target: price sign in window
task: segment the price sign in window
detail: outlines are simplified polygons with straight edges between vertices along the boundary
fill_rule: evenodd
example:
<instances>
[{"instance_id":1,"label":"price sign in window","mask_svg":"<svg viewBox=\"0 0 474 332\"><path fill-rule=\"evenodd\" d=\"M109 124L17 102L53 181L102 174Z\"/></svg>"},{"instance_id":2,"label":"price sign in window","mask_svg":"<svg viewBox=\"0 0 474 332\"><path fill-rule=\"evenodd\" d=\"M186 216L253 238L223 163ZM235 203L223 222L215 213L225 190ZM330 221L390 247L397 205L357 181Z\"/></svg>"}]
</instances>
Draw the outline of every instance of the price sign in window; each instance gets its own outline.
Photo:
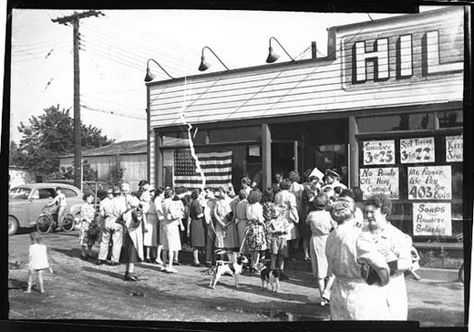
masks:
<instances>
[{"instance_id":1,"label":"price sign in window","mask_svg":"<svg viewBox=\"0 0 474 332\"><path fill-rule=\"evenodd\" d=\"M423 137L425 138L420 138L400 139L400 159L401 163L430 163L435 161L435 146L434 137Z\"/></svg>"},{"instance_id":2,"label":"price sign in window","mask_svg":"<svg viewBox=\"0 0 474 332\"><path fill-rule=\"evenodd\" d=\"M395 164L395 140L381 140L379 141L367 141L363 142L363 161L364 165L380 165Z\"/></svg>"},{"instance_id":3,"label":"price sign in window","mask_svg":"<svg viewBox=\"0 0 474 332\"><path fill-rule=\"evenodd\" d=\"M425 203L413 203L413 234L416 236L452 236L451 207L450 203L435 203L427 202Z\"/></svg>"},{"instance_id":4,"label":"price sign in window","mask_svg":"<svg viewBox=\"0 0 474 332\"><path fill-rule=\"evenodd\" d=\"M457 136L447 136L446 139L446 162L462 162L463 160L463 135L459 135Z\"/></svg>"},{"instance_id":5,"label":"price sign in window","mask_svg":"<svg viewBox=\"0 0 474 332\"><path fill-rule=\"evenodd\" d=\"M413 200L450 200L452 197L451 170L451 166L428 166L424 167L408 167L408 199Z\"/></svg>"}]
</instances>

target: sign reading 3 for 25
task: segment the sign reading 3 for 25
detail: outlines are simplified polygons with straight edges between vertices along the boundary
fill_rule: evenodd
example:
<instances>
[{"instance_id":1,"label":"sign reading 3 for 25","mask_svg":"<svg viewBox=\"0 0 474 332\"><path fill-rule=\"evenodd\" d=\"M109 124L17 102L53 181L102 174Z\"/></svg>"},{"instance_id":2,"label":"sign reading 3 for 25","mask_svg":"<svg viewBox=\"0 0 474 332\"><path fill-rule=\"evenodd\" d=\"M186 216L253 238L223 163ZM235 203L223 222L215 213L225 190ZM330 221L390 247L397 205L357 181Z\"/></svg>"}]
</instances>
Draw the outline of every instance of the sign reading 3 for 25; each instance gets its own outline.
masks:
<instances>
[{"instance_id":1,"label":"sign reading 3 for 25","mask_svg":"<svg viewBox=\"0 0 474 332\"><path fill-rule=\"evenodd\" d=\"M379 141L363 141L363 159L364 165L380 165L395 164L395 140L381 140Z\"/></svg>"}]
</instances>

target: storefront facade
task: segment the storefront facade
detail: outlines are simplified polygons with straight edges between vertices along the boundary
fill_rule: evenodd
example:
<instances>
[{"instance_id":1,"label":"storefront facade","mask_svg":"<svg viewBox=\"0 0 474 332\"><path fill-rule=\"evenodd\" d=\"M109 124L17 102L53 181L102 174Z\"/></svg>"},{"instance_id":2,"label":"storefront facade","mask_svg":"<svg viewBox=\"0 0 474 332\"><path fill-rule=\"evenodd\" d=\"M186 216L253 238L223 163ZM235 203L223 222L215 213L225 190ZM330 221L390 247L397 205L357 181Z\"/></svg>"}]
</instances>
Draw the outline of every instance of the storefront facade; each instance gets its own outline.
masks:
<instances>
[{"instance_id":1,"label":"storefront facade","mask_svg":"<svg viewBox=\"0 0 474 332\"><path fill-rule=\"evenodd\" d=\"M229 165L230 181L237 188L243 175L256 179L262 188L270 187L273 173L280 172L287 176L289 171L296 169L301 174L307 169L337 168L342 174L342 181L352 187L360 187L366 195L380 192L391 196L394 203L392 222L406 232L420 238L434 236L446 239L462 232L462 147L463 115L462 111L463 89L463 8L450 8L430 12L329 28L327 57L219 72L147 84L149 127L149 180L155 186L177 186L184 171L180 152L189 150L187 123L192 124L191 136L197 153L226 154L226 164L220 170L224 172Z\"/></svg>"}]
</instances>

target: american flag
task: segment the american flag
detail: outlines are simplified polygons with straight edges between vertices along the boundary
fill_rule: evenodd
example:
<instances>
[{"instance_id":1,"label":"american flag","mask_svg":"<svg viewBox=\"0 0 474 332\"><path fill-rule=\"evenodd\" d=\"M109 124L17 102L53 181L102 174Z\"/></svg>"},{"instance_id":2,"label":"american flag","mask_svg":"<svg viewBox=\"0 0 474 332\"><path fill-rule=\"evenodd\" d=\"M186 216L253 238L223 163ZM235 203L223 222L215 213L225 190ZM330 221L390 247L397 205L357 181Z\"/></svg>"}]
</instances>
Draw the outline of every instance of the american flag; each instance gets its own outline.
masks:
<instances>
[{"instance_id":1,"label":"american flag","mask_svg":"<svg viewBox=\"0 0 474 332\"><path fill-rule=\"evenodd\" d=\"M222 152L195 152L198 158L206 179L206 187L217 187L231 184L232 180L232 151L224 151ZM189 189L196 188L200 188L202 181L200 173L197 171L196 164L189 149L184 150L180 149L175 151L174 156L174 173L173 180L174 186L178 187L182 186Z\"/></svg>"}]
</instances>

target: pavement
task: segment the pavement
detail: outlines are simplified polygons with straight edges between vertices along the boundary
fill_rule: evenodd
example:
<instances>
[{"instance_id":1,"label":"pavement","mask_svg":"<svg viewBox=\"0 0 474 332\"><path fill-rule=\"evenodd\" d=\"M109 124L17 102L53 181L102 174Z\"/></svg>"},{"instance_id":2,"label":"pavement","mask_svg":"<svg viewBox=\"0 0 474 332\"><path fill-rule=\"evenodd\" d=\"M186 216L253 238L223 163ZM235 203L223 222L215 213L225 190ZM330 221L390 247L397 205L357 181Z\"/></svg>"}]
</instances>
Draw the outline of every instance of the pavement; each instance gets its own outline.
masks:
<instances>
[{"instance_id":1,"label":"pavement","mask_svg":"<svg viewBox=\"0 0 474 332\"><path fill-rule=\"evenodd\" d=\"M329 306L321 307L315 280L307 268L296 268L297 264L290 264L287 272L289 279L281 282L279 294L261 288L259 275L242 275L239 280L240 287L236 290L233 277L227 276L222 277L215 290L208 288L210 277L208 269L184 265L177 266L178 274L169 274L159 271L158 265L142 263L136 265L136 273L141 280L137 282L123 282L124 265L115 266L97 265L79 258L80 252L77 232L65 233L60 232L43 236L47 245L54 274L45 273L45 294L35 292L28 294L23 293L27 283L28 275L26 265L29 242L29 234L17 234L9 238L9 285L10 319L76 319L151 320L209 322L231 322L316 321L329 320ZM420 269L418 274L423 278L419 281L407 277L407 287L409 299L409 320L419 321L422 326L462 326L464 318L464 285L457 280L457 270Z\"/></svg>"}]
</instances>

